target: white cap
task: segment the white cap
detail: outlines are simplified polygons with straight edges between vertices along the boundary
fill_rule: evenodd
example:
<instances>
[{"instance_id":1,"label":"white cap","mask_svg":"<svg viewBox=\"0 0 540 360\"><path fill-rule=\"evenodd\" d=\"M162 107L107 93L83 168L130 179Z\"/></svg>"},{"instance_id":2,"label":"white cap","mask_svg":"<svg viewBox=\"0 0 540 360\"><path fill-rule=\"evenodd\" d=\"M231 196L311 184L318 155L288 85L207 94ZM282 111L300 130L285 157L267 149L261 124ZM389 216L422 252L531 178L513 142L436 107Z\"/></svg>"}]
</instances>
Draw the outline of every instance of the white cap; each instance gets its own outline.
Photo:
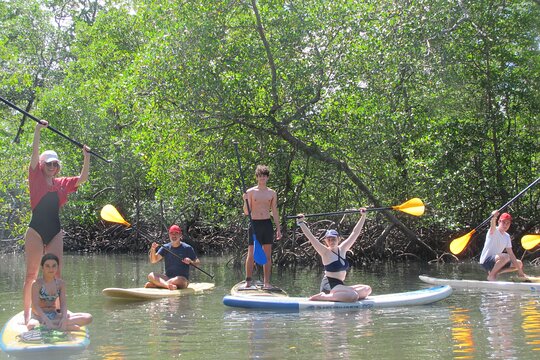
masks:
<instances>
[{"instance_id":1,"label":"white cap","mask_svg":"<svg viewBox=\"0 0 540 360\"><path fill-rule=\"evenodd\" d=\"M52 150L46 150L48 151L44 151L40 156L40 161L44 162L45 163L49 163L55 161L59 163L60 163L60 161L56 152Z\"/></svg>"}]
</instances>

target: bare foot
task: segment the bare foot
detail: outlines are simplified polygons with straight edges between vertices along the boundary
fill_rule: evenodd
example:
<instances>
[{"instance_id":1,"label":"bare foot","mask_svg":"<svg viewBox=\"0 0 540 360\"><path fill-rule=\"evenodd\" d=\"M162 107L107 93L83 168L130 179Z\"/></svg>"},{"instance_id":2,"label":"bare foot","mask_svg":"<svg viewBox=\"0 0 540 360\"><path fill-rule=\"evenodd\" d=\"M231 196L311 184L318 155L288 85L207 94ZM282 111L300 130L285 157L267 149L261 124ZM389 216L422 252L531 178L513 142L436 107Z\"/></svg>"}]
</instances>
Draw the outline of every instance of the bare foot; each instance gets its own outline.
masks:
<instances>
[{"instance_id":1,"label":"bare foot","mask_svg":"<svg viewBox=\"0 0 540 360\"><path fill-rule=\"evenodd\" d=\"M177 289L177 285L173 284L168 284L168 289L171 290L175 290Z\"/></svg>"},{"instance_id":2,"label":"bare foot","mask_svg":"<svg viewBox=\"0 0 540 360\"><path fill-rule=\"evenodd\" d=\"M322 301L326 300L327 293L321 292L319 293L314 295L309 298L309 300L314 301Z\"/></svg>"},{"instance_id":3,"label":"bare foot","mask_svg":"<svg viewBox=\"0 0 540 360\"><path fill-rule=\"evenodd\" d=\"M496 277L494 277L490 275L487 277L488 282L489 281L496 281Z\"/></svg>"},{"instance_id":4,"label":"bare foot","mask_svg":"<svg viewBox=\"0 0 540 360\"><path fill-rule=\"evenodd\" d=\"M156 288L156 287L153 283L149 282L146 282L144 286L144 288Z\"/></svg>"}]
</instances>

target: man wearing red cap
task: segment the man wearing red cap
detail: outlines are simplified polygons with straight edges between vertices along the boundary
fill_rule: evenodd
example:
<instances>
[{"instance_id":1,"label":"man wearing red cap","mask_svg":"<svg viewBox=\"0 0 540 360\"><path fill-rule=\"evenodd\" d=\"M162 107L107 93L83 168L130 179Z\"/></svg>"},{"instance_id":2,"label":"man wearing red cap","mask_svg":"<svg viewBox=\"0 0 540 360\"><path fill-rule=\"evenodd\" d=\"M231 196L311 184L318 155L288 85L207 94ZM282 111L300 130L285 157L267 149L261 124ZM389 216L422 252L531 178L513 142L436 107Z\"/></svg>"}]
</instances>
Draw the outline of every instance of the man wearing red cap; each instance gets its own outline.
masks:
<instances>
[{"instance_id":1,"label":"man wearing red cap","mask_svg":"<svg viewBox=\"0 0 540 360\"><path fill-rule=\"evenodd\" d=\"M488 272L487 281L496 281L497 275L503 273L517 270L520 277L526 277L522 269L523 265L521 261L517 259L513 252L510 236L507 232L511 224L512 218L509 213L503 213L499 218L499 211L495 209L492 213L490 228L486 235L486 239L479 262ZM497 224L497 217L498 219L498 227Z\"/></svg>"},{"instance_id":2,"label":"man wearing red cap","mask_svg":"<svg viewBox=\"0 0 540 360\"><path fill-rule=\"evenodd\" d=\"M165 274L151 272L148 276L148 281L144 286L148 288L155 287L166 288L171 290L188 288L189 282L189 276L190 264L199 265L200 261L197 257L193 248L188 244L182 242L182 229L177 225L172 225L169 229L169 233L170 243L162 245L160 249L156 251L159 244L153 242L151 246L149 257L152 264L156 263L165 258Z\"/></svg>"}]
</instances>

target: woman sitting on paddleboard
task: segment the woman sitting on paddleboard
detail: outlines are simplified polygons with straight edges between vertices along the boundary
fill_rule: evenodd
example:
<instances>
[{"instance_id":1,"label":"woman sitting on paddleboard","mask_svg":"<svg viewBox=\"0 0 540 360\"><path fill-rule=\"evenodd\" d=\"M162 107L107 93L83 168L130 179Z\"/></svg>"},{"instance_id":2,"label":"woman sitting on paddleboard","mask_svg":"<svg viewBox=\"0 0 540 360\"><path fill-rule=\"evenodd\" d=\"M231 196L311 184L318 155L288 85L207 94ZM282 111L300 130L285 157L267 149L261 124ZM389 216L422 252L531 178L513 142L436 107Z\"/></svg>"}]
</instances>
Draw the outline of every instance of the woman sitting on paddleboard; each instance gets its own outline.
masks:
<instances>
[{"instance_id":1,"label":"woman sitting on paddleboard","mask_svg":"<svg viewBox=\"0 0 540 360\"><path fill-rule=\"evenodd\" d=\"M321 284L320 290L321 292L310 297L310 300L349 302L354 302L365 298L370 295L372 290L370 286L361 284L350 286L343 285L349 264L346 258L346 253L352 246L360 234L364 224L366 216L365 208L360 208L362 215L349 237L339 245L340 236L336 230L328 230L325 235L325 240L326 246L320 243L311 232L307 226L303 214L299 214L297 218L297 223L314 248L321 256L325 271Z\"/></svg>"},{"instance_id":2,"label":"woman sitting on paddleboard","mask_svg":"<svg viewBox=\"0 0 540 360\"><path fill-rule=\"evenodd\" d=\"M59 260L57 256L48 252L41 258L42 278L36 279L32 285L32 317L28 324L29 330L41 324L45 326L49 329L57 329L65 331L73 331L80 330L80 327L88 324L92 322L92 315L87 313L68 313L65 289L65 284L63 280L56 277L59 267Z\"/></svg>"}]
</instances>

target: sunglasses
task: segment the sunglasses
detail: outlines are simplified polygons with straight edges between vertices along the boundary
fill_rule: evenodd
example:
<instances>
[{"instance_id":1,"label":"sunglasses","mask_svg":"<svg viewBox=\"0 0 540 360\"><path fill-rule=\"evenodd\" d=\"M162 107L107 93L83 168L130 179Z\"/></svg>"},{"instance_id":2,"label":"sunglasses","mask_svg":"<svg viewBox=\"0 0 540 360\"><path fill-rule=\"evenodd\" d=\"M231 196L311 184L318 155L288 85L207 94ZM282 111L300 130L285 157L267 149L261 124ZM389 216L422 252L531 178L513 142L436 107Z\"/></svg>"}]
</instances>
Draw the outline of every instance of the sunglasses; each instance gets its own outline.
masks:
<instances>
[{"instance_id":1,"label":"sunglasses","mask_svg":"<svg viewBox=\"0 0 540 360\"><path fill-rule=\"evenodd\" d=\"M59 163L57 162L47 162L49 163L45 163L47 167L52 168L57 168L59 167Z\"/></svg>"}]
</instances>

